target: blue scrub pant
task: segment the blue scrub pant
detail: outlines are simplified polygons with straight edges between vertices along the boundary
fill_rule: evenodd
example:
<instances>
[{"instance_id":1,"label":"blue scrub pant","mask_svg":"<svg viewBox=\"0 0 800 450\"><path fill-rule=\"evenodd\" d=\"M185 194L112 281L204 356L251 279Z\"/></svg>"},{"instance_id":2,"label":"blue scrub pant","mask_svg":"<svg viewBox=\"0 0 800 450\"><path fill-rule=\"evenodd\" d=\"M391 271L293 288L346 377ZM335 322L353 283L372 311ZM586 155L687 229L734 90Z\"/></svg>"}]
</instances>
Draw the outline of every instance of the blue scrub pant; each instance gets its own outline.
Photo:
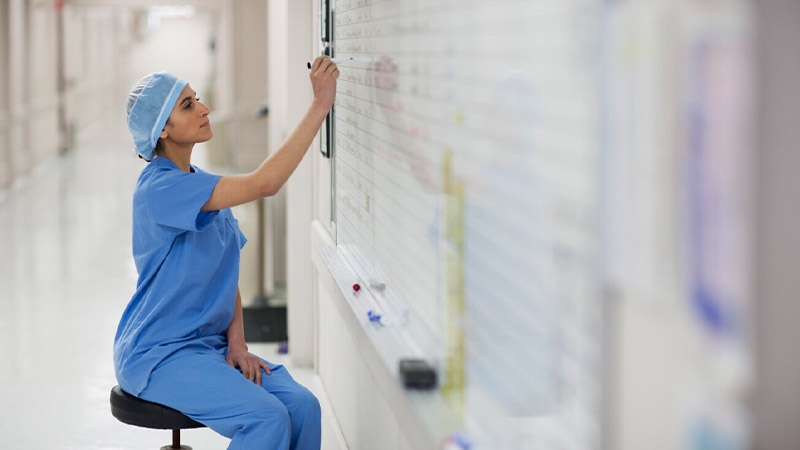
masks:
<instances>
[{"instance_id":1,"label":"blue scrub pant","mask_svg":"<svg viewBox=\"0 0 800 450\"><path fill-rule=\"evenodd\" d=\"M148 385L140 395L142 399L166 405L178 410L231 440L228 450L319 450L321 445L321 414L318 400L310 391L295 381L283 366L269 364L271 376L262 369L262 386L258 385L244 377L239 371L226 363L224 349L220 354L209 348L209 352L179 352L158 365L151 374Z\"/></svg>"}]
</instances>

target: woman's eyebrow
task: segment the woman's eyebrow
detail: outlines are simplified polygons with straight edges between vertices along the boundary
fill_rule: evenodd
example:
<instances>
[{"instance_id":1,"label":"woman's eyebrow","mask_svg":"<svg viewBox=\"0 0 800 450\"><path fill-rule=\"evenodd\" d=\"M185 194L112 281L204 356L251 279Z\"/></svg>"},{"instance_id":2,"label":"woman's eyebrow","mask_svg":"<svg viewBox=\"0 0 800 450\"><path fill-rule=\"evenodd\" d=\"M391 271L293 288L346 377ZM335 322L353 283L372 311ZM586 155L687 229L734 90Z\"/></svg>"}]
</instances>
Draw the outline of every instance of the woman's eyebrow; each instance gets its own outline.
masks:
<instances>
[{"instance_id":1,"label":"woman's eyebrow","mask_svg":"<svg viewBox=\"0 0 800 450\"><path fill-rule=\"evenodd\" d=\"M188 96L186 96L182 101L181 99L180 105L183 106L186 102L191 100L192 98L196 97L196 93L193 94Z\"/></svg>"}]
</instances>

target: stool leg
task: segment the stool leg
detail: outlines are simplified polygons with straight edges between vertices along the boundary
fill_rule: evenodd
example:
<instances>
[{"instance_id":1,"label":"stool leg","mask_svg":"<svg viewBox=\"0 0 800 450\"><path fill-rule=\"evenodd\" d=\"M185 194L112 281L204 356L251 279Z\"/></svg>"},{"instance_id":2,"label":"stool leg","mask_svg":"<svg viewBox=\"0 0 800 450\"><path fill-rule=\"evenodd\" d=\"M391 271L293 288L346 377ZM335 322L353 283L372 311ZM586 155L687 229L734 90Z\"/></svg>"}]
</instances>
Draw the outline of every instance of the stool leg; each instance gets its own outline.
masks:
<instances>
[{"instance_id":1,"label":"stool leg","mask_svg":"<svg viewBox=\"0 0 800 450\"><path fill-rule=\"evenodd\" d=\"M168 446L164 446L159 450L192 450L192 447L185 445L181 445L180 440L180 429L172 430L172 445Z\"/></svg>"}]
</instances>

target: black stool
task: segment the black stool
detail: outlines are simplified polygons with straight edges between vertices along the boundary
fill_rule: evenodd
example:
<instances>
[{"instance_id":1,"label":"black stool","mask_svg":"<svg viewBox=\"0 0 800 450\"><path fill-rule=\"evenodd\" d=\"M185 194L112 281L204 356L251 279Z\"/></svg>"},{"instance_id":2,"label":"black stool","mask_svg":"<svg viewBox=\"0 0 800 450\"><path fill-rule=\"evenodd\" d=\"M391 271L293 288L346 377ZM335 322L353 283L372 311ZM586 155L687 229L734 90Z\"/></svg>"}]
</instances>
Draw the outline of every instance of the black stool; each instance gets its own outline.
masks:
<instances>
[{"instance_id":1,"label":"black stool","mask_svg":"<svg viewBox=\"0 0 800 450\"><path fill-rule=\"evenodd\" d=\"M180 444L180 429L201 428L205 426L193 420L176 410L159 404L140 399L125 392L118 386L114 386L111 391L110 398L112 415L122 422L131 425L153 429L172 429L172 446L161 446L161 450L179 449L184 450L192 450L189 446Z\"/></svg>"}]
</instances>

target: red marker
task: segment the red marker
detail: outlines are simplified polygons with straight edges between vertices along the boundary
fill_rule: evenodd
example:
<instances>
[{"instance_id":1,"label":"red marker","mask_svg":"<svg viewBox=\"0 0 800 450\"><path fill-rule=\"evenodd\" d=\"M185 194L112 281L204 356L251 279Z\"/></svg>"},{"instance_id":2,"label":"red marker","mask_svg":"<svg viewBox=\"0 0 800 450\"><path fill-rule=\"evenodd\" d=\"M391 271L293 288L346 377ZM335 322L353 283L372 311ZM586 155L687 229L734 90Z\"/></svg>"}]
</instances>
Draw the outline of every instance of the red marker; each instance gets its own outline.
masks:
<instances>
[{"instance_id":1,"label":"red marker","mask_svg":"<svg viewBox=\"0 0 800 450\"><path fill-rule=\"evenodd\" d=\"M355 283L353 286L353 290L357 292L359 291L361 287L360 286L358 283Z\"/></svg>"}]
</instances>

